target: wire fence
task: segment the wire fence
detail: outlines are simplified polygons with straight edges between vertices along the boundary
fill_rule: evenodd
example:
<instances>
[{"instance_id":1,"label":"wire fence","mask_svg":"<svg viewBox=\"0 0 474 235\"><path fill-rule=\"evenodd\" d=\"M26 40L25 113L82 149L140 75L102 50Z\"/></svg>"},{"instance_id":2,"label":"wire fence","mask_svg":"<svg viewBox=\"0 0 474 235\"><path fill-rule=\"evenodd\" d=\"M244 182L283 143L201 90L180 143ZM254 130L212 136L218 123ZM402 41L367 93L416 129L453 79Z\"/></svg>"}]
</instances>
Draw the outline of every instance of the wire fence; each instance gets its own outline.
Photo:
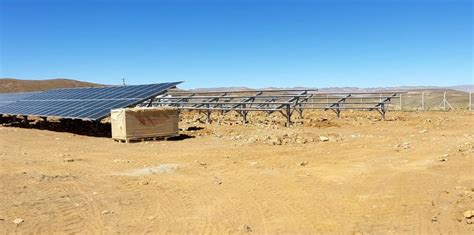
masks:
<instances>
[{"instance_id":1,"label":"wire fence","mask_svg":"<svg viewBox=\"0 0 474 235\"><path fill-rule=\"evenodd\" d=\"M412 91L400 93L395 97L394 96L388 106L388 110L404 110L408 111L413 110L427 111L434 110L442 110L446 111L453 110L473 110L472 103L473 101L472 92L465 92L450 90L429 90L427 91ZM349 109L354 108L368 107L368 103L377 103L383 100L383 94L373 94L371 95L363 94L360 98L356 95L352 95L346 103L341 104L341 106ZM340 97L335 97L330 94L319 94L308 100L311 102L324 102L319 106L324 107L332 103L337 103ZM317 104L310 104L311 107L319 105Z\"/></svg>"},{"instance_id":2,"label":"wire fence","mask_svg":"<svg viewBox=\"0 0 474 235\"><path fill-rule=\"evenodd\" d=\"M451 110L468 110L472 111L472 92L446 91L421 91L419 92L410 92L402 94L401 95L399 100L395 100L390 104L389 109L394 110L423 110L427 111L432 110L442 110L446 111Z\"/></svg>"}]
</instances>

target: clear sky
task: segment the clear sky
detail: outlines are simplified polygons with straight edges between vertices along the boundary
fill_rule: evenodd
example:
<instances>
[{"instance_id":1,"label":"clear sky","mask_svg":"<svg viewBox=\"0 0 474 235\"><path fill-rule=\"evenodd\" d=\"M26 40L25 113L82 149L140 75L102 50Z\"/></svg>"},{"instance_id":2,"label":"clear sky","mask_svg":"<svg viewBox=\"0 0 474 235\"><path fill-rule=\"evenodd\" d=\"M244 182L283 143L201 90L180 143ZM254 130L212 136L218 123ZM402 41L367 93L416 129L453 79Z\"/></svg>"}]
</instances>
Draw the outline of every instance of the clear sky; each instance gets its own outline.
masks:
<instances>
[{"instance_id":1,"label":"clear sky","mask_svg":"<svg viewBox=\"0 0 474 235\"><path fill-rule=\"evenodd\" d=\"M50 0L0 0L0 77L11 77L25 79L69 78L106 84L119 84L124 76L128 84L135 84L182 80L184 88L233 86L260 87L282 87L305 86L311 87L352 86L367 87L409 85L446 85L473 84L473 6L470 0L277 0L220 0L130 1Z\"/></svg>"}]
</instances>

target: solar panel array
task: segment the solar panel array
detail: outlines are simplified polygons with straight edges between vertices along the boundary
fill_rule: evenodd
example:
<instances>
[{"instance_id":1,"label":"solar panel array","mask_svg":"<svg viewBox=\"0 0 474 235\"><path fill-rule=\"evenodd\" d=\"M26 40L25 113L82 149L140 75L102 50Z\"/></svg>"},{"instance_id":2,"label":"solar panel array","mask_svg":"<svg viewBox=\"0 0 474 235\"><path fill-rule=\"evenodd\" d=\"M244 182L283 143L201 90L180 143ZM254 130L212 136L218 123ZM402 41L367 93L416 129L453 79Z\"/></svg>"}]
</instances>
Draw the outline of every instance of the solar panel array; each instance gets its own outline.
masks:
<instances>
[{"instance_id":1,"label":"solar panel array","mask_svg":"<svg viewBox=\"0 0 474 235\"><path fill-rule=\"evenodd\" d=\"M5 105L0 107L0 114L17 115L52 116L66 118L92 120L99 120L109 115L111 109L121 108L131 106L142 102L152 97L163 93L182 82L172 82L170 83L164 83L144 85L119 86L107 87L81 88L55 89L35 94Z\"/></svg>"},{"instance_id":2,"label":"solar panel array","mask_svg":"<svg viewBox=\"0 0 474 235\"><path fill-rule=\"evenodd\" d=\"M37 94L40 92L21 92L19 93L0 93L0 106L3 106L17 101L28 97L35 94Z\"/></svg>"}]
</instances>

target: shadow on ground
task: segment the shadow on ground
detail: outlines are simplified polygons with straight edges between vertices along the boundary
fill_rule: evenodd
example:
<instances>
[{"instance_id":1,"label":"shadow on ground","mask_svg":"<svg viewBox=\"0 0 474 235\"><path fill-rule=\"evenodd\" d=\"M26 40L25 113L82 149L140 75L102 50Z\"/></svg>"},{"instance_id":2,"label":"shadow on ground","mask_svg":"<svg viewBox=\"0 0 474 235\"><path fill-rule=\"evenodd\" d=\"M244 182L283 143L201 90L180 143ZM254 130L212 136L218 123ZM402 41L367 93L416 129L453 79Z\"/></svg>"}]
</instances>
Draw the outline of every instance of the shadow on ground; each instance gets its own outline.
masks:
<instances>
[{"instance_id":1,"label":"shadow on ground","mask_svg":"<svg viewBox=\"0 0 474 235\"><path fill-rule=\"evenodd\" d=\"M177 141L193 138L195 138L195 136L184 134L180 134L180 135L168 138L167 140L172 141Z\"/></svg>"},{"instance_id":2,"label":"shadow on ground","mask_svg":"<svg viewBox=\"0 0 474 235\"><path fill-rule=\"evenodd\" d=\"M78 120L65 119L61 119L57 121L52 121L32 120L27 125L23 120L14 118L0 120L0 123L7 127L14 127L32 129L46 130L58 132L66 132L75 134L80 135L96 137L104 137L111 138L111 127L110 123L105 123L88 121Z\"/></svg>"},{"instance_id":3,"label":"shadow on ground","mask_svg":"<svg viewBox=\"0 0 474 235\"><path fill-rule=\"evenodd\" d=\"M0 118L0 124L6 127L13 127L31 129L35 129L52 131L59 132L66 132L81 135L95 137L101 137L110 138L112 137L111 128L111 124L107 122L101 123L103 122L83 121L84 120L61 119L57 121L51 121L33 120L26 124L22 119L14 118L8 117L10 118ZM194 136L185 134L181 134L178 136L168 138L168 140L173 141L178 141L187 139L194 138Z\"/></svg>"}]
</instances>

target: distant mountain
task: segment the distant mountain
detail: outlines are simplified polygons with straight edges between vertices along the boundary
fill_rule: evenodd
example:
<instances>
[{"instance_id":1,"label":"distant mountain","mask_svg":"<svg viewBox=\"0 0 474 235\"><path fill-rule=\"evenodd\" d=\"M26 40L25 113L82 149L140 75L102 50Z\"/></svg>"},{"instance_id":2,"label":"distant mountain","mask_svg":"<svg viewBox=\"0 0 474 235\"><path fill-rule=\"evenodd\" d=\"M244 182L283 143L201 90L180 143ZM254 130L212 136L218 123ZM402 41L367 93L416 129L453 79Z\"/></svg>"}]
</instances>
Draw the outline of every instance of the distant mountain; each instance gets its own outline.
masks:
<instances>
[{"instance_id":1,"label":"distant mountain","mask_svg":"<svg viewBox=\"0 0 474 235\"><path fill-rule=\"evenodd\" d=\"M36 91L40 91L58 88L64 88L87 87L93 87L104 86L100 84L79 81L75 80L57 78L59 79L39 80L24 80L9 78L0 78L0 93L23 92Z\"/></svg>"},{"instance_id":2,"label":"distant mountain","mask_svg":"<svg viewBox=\"0 0 474 235\"><path fill-rule=\"evenodd\" d=\"M201 88L189 89L189 91L200 92L218 91L231 91L250 90L248 91L255 90L247 87L216 87L214 88Z\"/></svg>"},{"instance_id":3,"label":"distant mountain","mask_svg":"<svg viewBox=\"0 0 474 235\"><path fill-rule=\"evenodd\" d=\"M393 91L415 91L438 90L453 90L465 92L474 92L474 85L459 85L457 86L449 86L445 87L435 86L409 86L387 87L378 87L370 88L348 87L338 87L320 88L319 91L328 92L370 92Z\"/></svg>"},{"instance_id":4,"label":"distant mountain","mask_svg":"<svg viewBox=\"0 0 474 235\"><path fill-rule=\"evenodd\" d=\"M387 87L361 88L359 87L333 87L321 88L299 87L274 87L260 88L256 89L245 87L228 87L206 88L202 88L190 89L190 91L200 92L217 91L223 91L250 90L248 91L256 90L279 89L317 89L321 92L372 92L395 91L412 91L435 90L453 90L465 92L474 92L474 85L459 85L455 86L442 87L436 86L409 86Z\"/></svg>"},{"instance_id":5,"label":"distant mountain","mask_svg":"<svg viewBox=\"0 0 474 235\"><path fill-rule=\"evenodd\" d=\"M474 92L474 85L460 85L456 86L453 86L449 87L449 88L460 91L469 92Z\"/></svg>"},{"instance_id":6,"label":"distant mountain","mask_svg":"<svg viewBox=\"0 0 474 235\"><path fill-rule=\"evenodd\" d=\"M0 93L16 92L39 91L58 88L90 87L105 86L100 84L86 82L69 79L61 79L63 78L46 80L24 80L9 78L0 78ZM421 91L434 90L438 91L443 90L453 90L465 92L474 92L474 85L469 84L467 85L461 85L444 87L434 86L409 86L387 87L362 88L356 87L337 87L317 88L321 92L371 92L394 91ZM214 91L230 91L243 90L245 91L273 89L314 89L316 88L304 87L271 87L255 89L246 87L216 87L214 88L202 88L190 89L189 91L201 92Z\"/></svg>"}]
</instances>

